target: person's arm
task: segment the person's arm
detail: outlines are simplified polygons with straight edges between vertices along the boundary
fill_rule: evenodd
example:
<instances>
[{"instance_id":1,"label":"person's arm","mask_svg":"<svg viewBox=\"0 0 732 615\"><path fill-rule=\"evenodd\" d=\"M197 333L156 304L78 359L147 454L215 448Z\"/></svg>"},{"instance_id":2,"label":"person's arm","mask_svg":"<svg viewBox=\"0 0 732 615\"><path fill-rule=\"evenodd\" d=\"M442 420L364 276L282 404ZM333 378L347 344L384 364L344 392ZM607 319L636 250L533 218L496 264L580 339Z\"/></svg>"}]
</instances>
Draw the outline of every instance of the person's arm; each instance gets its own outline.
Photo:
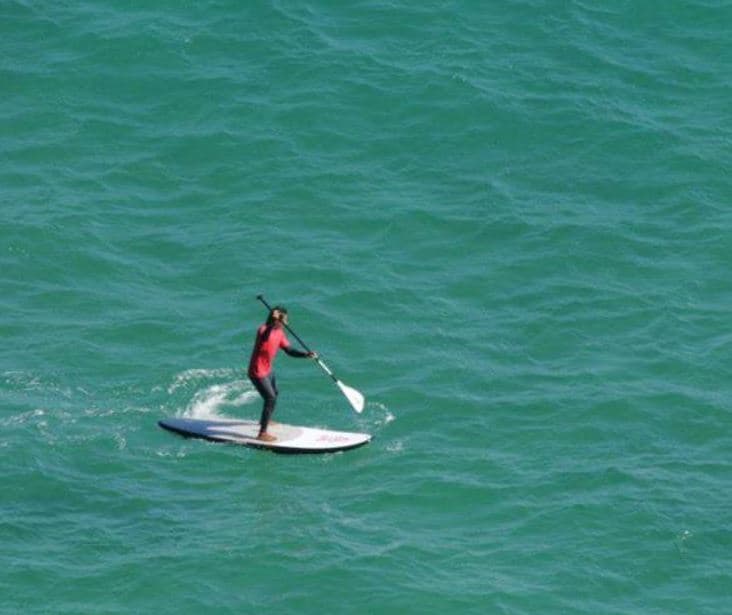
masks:
<instances>
[{"instance_id":1,"label":"person's arm","mask_svg":"<svg viewBox=\"0 0 732 615\"><path fill-rule=\"evenodd\" d=\"M289 346L283 348L283 351L288 355L292 357L301 358L306 358L315 357L317 353L311 352L304 352L293 348Z\"/></svg>"}]
</instances>

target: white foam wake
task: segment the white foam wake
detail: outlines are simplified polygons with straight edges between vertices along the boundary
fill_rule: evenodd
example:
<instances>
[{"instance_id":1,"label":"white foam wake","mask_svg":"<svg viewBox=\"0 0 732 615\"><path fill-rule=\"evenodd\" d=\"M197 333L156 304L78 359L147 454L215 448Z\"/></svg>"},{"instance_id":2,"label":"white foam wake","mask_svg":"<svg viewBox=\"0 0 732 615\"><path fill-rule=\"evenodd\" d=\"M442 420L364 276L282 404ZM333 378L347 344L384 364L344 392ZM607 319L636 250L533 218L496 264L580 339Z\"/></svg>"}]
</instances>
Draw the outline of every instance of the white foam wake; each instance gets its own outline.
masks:
<instances>
[{"instance_id":1,"label":"white foam wake","mask_svg":"<svg viewBox=\"0 0 732 615\"><path fill-rule=\"evenodd\" d=\"M187 370L179 374L175 377L174 381L168 388L168 393L172 394L177 390L202 380L208 380L216 378L230 378L236 375L237 371L229 368L209 369L196 368Z\"/></svg>"},{"instance_id":2,"label":"white foam wake","mask_svg":"<svg viewBox=\"0 0 732 615\"><path fill-rule=\"evenodd\" d=\"M184 416L191 418L213 418L222 416L221 411L228 407L238 407L250 403L259 397L258 393L245 381L239 380L232 382L212 385L197 392L184 412Z\"/></svg>"},{"instance_id":3,"label":"white foam wake","mask_svg":"<svg viewBox=\"0 0 732 615\"><path fill-rule=\"evenodd\" d=\"M167 391L171 395L180 396L186 392L192 396L180 415L189 418L220 418L225 415L226 408L235 408L251 403L260 397L247 379L236 378L241 375L241 370L225 368L218 369L189 369L177 375Z\"/></svg>"}]
</instances>

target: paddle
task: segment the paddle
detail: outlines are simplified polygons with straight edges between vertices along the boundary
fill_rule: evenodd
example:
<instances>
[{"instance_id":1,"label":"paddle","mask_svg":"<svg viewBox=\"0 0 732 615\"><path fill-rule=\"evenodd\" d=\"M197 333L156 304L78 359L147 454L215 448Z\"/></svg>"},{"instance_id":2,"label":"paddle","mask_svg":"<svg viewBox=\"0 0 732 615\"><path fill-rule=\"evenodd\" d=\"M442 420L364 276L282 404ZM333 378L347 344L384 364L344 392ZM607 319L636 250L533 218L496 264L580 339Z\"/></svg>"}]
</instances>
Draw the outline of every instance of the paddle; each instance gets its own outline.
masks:
<instances>
[{"instance_id":1,"label":"paddle","mask_svg":"<svg viewBox=\"0 0 732 615\"><path fill-rule=\"evenodd\" d=\"M365 398L360 392L346 385L337 378L334 374L319 357L316 360L319 366L328 374L348 400L353 409L358 413L362 413L365 403ZM300 344L307 352L312 352L300 337L288 325L283 323L287 330ZM258 295L256 298L263 303L266 308L271 312L271 307L262 295Z\"/></svg>"}]
</instances>

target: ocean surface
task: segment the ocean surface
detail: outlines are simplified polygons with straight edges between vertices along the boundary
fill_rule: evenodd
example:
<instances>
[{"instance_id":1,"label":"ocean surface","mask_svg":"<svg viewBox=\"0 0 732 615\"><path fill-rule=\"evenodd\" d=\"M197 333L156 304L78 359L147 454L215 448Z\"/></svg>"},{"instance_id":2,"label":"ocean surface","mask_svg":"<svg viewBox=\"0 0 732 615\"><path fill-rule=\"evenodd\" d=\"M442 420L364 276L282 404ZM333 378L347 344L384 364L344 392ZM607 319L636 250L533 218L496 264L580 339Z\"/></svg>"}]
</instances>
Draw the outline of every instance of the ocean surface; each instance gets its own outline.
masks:
<instances>
[{"instance_id":1,"label":"ocean surface","mask_svg":"<svg viewBox=\"0 0 732 615\"><path fill-rule=\"evenodd\" d=\"M687 615L732 613L732 215L732 4L727 0L670 0L662 4L601 0L361 1L38 2L7 0L0 7L0 613L406 613ZM291 326L368 405L360 416L314 363L278 356L278 422L373 433L371 445L341 454L288 456L178 437L159 428L156 421L170 416L259 418L261 402L245 374L254 333L266 316L257 294L289 308Z\"/></svg>"}]
</instances>

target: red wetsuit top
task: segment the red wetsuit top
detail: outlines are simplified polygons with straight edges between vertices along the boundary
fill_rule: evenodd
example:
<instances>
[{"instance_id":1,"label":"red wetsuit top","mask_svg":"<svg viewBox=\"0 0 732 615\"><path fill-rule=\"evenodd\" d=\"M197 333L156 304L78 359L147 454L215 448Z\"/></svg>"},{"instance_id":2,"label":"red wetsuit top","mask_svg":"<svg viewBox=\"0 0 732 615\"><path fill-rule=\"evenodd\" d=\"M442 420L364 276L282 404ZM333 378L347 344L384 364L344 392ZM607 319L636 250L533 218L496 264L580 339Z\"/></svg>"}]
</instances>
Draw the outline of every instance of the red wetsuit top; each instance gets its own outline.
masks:
<instances>
[{"instance_id":1,"label":"red wetsuit top","mask_svg":"<svg viewBox=\"0 0 732 615\"><path fill-rule=\"evenodd\" d=\"M270 327L268 338L264 340L268 326L264 324L258 328L255 344L252 353L249 366L248 375L255 378L262 378L268 376L271 372L274 359L279 349L289 350L290 344L282 328Z\"/></svg>"}]
</instances>

